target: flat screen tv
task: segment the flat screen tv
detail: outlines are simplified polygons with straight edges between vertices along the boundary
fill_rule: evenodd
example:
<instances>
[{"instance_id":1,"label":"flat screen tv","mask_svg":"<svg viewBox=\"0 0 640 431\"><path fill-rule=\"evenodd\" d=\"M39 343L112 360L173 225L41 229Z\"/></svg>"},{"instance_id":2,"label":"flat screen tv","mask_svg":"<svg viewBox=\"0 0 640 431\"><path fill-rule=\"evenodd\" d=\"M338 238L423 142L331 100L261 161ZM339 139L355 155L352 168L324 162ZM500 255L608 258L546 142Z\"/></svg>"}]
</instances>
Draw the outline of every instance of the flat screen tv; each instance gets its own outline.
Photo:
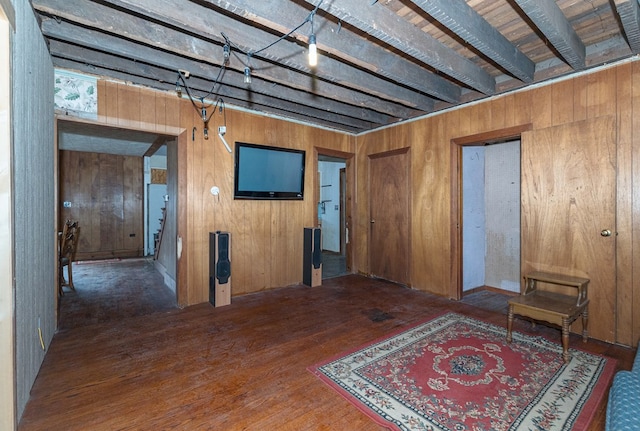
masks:
<instances>
[{"instance_id":1,"label":"flat screen tv","mask_svg":"<svg viewBox=\"0 0 640 431\"><path fill-rule=\"evenodd\" d=\"M305 165L305 151L300 150L237 142L235 142L235 151L234 199L265 199L298 200L303 200Z\"/></svg>"}]
</instances>

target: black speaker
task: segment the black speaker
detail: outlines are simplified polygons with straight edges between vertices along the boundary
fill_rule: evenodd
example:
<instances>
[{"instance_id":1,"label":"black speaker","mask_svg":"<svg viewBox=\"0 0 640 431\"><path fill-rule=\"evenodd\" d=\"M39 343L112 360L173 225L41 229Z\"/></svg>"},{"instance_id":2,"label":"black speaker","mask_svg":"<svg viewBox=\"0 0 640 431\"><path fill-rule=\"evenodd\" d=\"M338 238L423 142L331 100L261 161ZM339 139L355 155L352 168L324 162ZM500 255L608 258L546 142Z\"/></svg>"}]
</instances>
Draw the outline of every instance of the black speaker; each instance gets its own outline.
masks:
<instances>
[{"instance_id":1,"label":"black speaker","mask_svg":"<svg viewBox=\"0 0 640 431\"><path fill-rule=\"evenodd\" d=\"M321 285L322 279L322 252L321 229L317 227L313 227L309 228L304 228L303 261L303 283L313 287Z\"/></svg>"},{"instance_id":2,"label":"black speaker","mask_svg":"<svg viewBox=\"0 0 640 431\"><path fill-rule=\"evenodd\" d=\"M230 233L218 231L210 233L209 244L210 248L209 259L209 302L216 307L230 304L231 300L231 248Z\"/></svg>"}]
</instances>

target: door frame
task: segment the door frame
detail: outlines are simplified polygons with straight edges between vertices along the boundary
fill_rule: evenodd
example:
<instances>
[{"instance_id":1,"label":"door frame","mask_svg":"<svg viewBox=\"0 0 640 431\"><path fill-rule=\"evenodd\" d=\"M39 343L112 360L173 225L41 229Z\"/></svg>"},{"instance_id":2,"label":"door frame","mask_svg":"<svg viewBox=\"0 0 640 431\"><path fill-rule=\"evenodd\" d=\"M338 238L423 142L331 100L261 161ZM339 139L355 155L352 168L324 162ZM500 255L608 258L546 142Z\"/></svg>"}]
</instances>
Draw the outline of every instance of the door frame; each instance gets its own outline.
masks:
<instances>
[{"instance_id":1,"label":"door frame","mask_svg":"<svg viewBox=\"0 0 640 431\"><path fill-rule=\"evenodd\" d=\"M313 172L317 173L318 169L319 155L338 158L345 160L345 173L346 185L345 190L344 225L340 229L345 229L346 242L345 255L347 273L352 273L354 258L354 251L352 239L356 237L356 227L353 221L353 214L355 214L355 187L356 181L354 163L355 157L355 153L341 151L315 146L313 152L312 159ZM313 188L314 192L314 202L320 202L320 197L319 193L320 187L318 175L313 175L315 184ZM314 207L314 226L318 226L319 222L317 203Z\"/></svg>"},{"instance_id":2,"label":"door frame","mask_svg":"<svg viewBox=\"0 0 640 431\"><path fill-rule=\"evenodd\" d=\"M522 133L533 129L533 123L528 123L522 125L454 138L450 140L451 166L451 199L450 224L451 264L450 285L448 291L448 295L451 299L460 300L462 296L462 272L463 268L462 255L462 225L463 219L462 196L462 147L469 146L483 146L487 144L519 139Z\"/></svg>"}]
</instances>

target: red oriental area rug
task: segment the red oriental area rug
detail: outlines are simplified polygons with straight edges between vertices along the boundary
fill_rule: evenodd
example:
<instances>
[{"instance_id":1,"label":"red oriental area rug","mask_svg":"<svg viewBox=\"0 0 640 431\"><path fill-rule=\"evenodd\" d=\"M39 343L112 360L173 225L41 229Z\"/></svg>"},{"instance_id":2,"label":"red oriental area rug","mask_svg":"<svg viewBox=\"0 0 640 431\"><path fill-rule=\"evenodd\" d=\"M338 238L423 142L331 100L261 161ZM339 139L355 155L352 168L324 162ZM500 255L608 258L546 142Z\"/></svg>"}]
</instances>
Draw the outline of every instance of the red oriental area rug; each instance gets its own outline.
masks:
<instances>
[{"instance_id":1,"label":"red oriental area rug","mask_svg":"<svg viewBox=\"0 0 640 431\"><path fill-rule=\"evenodd\" d=\"M543 338L514 332L512 344L505 344L506 328L454 313L448 313L309 369L343 396L382 425L397 430L474 430L586 430L615 370L615 360L572 348L570 363L563 364L561 345Z\"/></svg>"}]
</instances>

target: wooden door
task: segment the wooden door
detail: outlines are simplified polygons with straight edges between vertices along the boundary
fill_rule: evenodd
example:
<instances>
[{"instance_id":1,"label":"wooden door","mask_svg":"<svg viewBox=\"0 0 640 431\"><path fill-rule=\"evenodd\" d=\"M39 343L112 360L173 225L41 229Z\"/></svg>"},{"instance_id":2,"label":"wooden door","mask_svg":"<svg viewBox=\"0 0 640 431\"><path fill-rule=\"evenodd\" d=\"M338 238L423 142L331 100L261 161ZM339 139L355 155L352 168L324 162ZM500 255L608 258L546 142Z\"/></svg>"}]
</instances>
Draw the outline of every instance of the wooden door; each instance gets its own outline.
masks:
<instances>
[{"instance_id":1,"label":"wooden door","mask_svg":"<svg viewBox=\"0 0 640 431\"><path fill-rule=\"evenodd\" d=\"M522 268L525 273L534 270L557 272L589 278L589 334L595 338L611 342L615 341L615 297L616 287L615 258L615 198L616 170L615 119L611 117L603 117L565 125L522 133ZM611 236L602 236L603 230L611 230ZM576 321L573 330L580 330L581 323Z\"/></svg>"},{"instance_id":2,"label":"wooden door","mask_svg":"<svg viewBox=\"0 0 640 431\"><path fill-rule=\"evenodd\" d=\"M410 221L409 217L410 175L410 160L408 148L404 149L370 156L369 188L370 196L370 273L374 276L406 285L410 284L409 272L410 252Z\"/></svg>"}]
</instances>

